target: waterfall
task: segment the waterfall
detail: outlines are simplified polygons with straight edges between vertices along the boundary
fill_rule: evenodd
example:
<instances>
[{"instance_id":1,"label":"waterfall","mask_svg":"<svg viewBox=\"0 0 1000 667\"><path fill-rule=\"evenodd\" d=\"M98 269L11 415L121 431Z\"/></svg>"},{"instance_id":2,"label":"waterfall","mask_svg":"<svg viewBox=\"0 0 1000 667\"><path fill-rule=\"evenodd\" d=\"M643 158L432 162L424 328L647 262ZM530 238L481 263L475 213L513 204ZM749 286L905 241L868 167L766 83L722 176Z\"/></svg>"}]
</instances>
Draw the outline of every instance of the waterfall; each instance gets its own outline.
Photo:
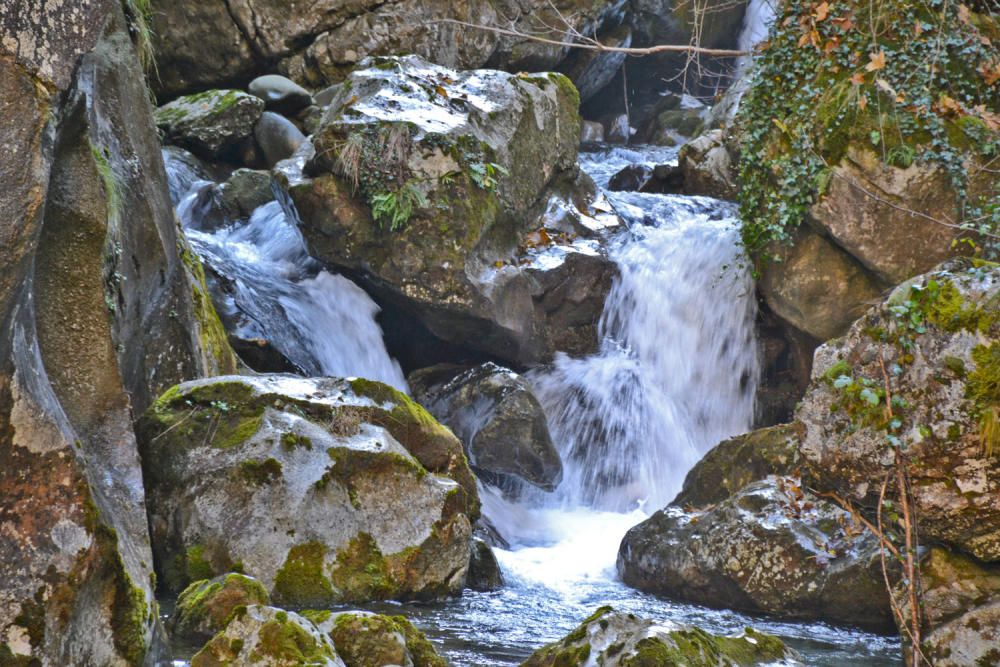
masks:
<instances>
[{"instance_id":1,"label":"waterfall","mask_svg":"<svg viewBox=\"0 0 1000 667\"><path fill-rule=\"evenodd\" d=\"M170 189L185 235L201 259L226 286L225 302L215 304L222 314L237 315L246 321L246 328L265 339L308 376L361 377L378 380L407 392L405 379L398 363L389 356L376 317L380 309L363 290L345 277L328 272L310 256L298 226L293 206L280 198L257 208L247 220L227 220L215 200L215 183L205 180L188 157L175 151L164 151Z\"/></svg>"},{"instance_id":2,"label":"waterfall","mask_svg":"<svg viewBox=\"0 0 1000 667\"><path fill-rule=\"evenodd\" d=\"M754 329L756 310L752 280L740 260L734 206L714 199L612 192L609 197L630 230L613 244L611 252L621 274L609 294L599 328L603 341L598 353L578 360L561 354L550 367L534 371L529 376L549 418L551 432L564 460L564 479L554 499L565 508L584 507L622 512L646 505L647 511L667 504L678 491L685 475L706 451L724 438L750 430L760 367Z\"/></svg>"}]
</instances>

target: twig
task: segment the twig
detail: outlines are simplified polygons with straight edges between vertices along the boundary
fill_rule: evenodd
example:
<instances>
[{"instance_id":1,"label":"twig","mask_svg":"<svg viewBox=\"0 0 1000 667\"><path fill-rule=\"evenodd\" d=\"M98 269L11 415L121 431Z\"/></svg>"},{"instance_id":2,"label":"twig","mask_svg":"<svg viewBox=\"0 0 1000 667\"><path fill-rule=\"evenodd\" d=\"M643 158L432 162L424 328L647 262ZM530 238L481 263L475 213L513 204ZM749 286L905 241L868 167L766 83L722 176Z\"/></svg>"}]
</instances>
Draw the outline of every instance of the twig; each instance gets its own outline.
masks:
<instances>
[{"instance_id":1,"label":"twig","mask_svg":"<svg viewBox=\"0 0 1000 667\"><path fill-rule=\"evenodd\" d=\"M749 54L745 51L722 49L717 49L688 45L659 45L648 47L618 47L608 46L594 40L589 40L583 43L575 42L566 42L528 34L515 30L483 25L452 19L437 19L429 23L447 23L507 36L517 37L526 40L568 48L572 48L603 52L624 53L628 55L640 57L659 53L674 52L686 53L720 57L736 57Z\"/></svg>"}]
</instances>

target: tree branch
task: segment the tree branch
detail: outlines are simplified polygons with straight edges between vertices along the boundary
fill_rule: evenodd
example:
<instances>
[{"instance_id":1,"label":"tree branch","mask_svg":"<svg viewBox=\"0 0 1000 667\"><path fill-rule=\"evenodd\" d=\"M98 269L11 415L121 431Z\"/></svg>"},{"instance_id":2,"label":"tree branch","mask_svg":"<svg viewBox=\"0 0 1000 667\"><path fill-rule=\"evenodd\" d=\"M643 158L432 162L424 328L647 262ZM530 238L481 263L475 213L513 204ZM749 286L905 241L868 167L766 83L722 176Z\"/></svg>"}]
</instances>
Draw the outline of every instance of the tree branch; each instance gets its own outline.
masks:
<instances>
[{"instance_id":1,"label":"tree branch","mask_svg":"<svg viewBox=\"0 0 1000 667\"><path fill-rule=\"evenodd\" d=\"M451 19L438 19L430 23L446 23L484 31L562 47L613 53L623 53L628 55L640 57L659 53L676 52L721 57L737 57L749 54L745 51L707 48L691 45L658 45L644 48L632 47L615 47L603 45L595 40L589 40L584 43L562 41L533 35L514 30L482 25Z\"/></svg>"}]
</instances>

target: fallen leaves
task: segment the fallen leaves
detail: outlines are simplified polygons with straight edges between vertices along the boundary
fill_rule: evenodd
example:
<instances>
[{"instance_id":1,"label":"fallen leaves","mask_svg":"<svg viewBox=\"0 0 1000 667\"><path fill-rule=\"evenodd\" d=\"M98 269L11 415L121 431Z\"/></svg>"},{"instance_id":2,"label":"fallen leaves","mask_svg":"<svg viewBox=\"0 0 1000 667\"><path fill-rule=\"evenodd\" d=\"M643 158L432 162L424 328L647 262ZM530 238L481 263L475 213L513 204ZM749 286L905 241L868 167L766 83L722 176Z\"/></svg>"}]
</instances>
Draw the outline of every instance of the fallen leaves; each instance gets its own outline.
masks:
<instances>
[{"instance_id":1,"label":"fallen leaves","mask_svg":"<svg viewBox=\"0 0 1000 667\"><path fill-rule=\"evenodd\" d=\"M869 54L869 61L865 66L865 70L869 72L875 72L884 69L886 65L886 55L883 49L879 51Z\"/></svg>"}]
</instances>

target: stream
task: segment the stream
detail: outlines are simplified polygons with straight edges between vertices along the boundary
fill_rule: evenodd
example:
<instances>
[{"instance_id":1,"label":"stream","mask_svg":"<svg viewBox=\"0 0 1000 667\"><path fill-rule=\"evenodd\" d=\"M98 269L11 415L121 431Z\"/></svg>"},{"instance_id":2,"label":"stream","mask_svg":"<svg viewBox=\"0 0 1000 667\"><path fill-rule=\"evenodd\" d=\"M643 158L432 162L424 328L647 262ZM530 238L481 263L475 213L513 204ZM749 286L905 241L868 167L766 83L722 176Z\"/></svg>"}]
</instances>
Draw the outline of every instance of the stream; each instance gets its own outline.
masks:
<instances>
[{"instance_id":1,"label":"stream","mask_svg":"<svg viewBox=\"0 0 1000 667\"><path fill-rule=\"evenodd\" d=\"M563 637L598 607L607 604L643 617L696 625L712 633L734 633L749 625L782 638L804 656L805 664L828 667L900 665L899 639L816 623L782 622L659 599L623 586L614 566L624 532L673 499L689 469L719 440L750 430L760 369L754 326L756 310L752 280L740 260L735 206L709 198L610 192L608 198L626 224L609 248L622 273L608 298L600 326L603 342L598 353L578 360L559 355L552 365L527 373L544 407L566 468L561 486L552 494L527 489L513 502L491 487L481 487L484 513L512 547L495 550L506 580L504 589L488 593L467 591L462 597L435 604L374 603L366 609L408 616L455 666L517 665L543 644ZM231 297L285 356L308 373L370 377L406 389L402 373L386 351L375 317L379 307L348 279L325 271L310 257L287 204L273 202L256 210L250 219L207 230L201 222L205 192L214 186L166 153L172 193L188 238L205 263L232 285ZM602 188L618 169L635 162L662 163L677 159L673 148L604 148L580 155L581 165Z\"/></svg>"}]
</instances>

